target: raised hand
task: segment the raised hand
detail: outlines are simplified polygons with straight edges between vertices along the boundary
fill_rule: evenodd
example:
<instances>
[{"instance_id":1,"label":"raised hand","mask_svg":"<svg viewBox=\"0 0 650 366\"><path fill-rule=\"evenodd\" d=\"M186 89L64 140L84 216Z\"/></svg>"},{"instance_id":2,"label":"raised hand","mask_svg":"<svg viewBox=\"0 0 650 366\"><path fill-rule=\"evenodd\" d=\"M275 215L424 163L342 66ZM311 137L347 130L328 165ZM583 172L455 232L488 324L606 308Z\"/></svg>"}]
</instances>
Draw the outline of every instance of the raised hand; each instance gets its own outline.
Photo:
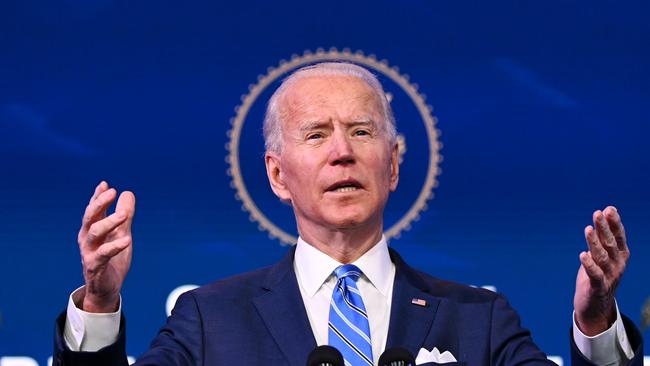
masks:
<instances>
[{"instance_id":1,"label":"raised hand","mask_svg":"<svg viewBox=\"0 0 650 366\"><path fill-rule=\"evenodd\" d=\"M114 188L110 188L106 182L102 181L97 187L86 208L78 236L78 242L80 250L86 287L83 302L83 310L98 313L115 312L118 306L120 290L131 263L132 253L132 245L131 226L135 211L135 197L132 192L125 191L121 193L117 202L115 212L107 217L107 209L116 200L117 192Z\"/></svg>"},{"instance_id":2,"label":"raised hand","mask_svg":"<svg viewBox=\"0 0 650 366\"><path fill-rule=\"evenodd\" d=\"M593 226L589 225L585 229L585 236L589 251L580 253L581 266L578 271L574 301L574 306L577 324L581 331L588 336L593 336L601 333L608 329L614 322L616 318L614 298L616 290L624 272L630 253L627 245L625 233L621 218L615 207L610 206L602 211L595 211L593 215Z\"/></svg>"}]
</instances>

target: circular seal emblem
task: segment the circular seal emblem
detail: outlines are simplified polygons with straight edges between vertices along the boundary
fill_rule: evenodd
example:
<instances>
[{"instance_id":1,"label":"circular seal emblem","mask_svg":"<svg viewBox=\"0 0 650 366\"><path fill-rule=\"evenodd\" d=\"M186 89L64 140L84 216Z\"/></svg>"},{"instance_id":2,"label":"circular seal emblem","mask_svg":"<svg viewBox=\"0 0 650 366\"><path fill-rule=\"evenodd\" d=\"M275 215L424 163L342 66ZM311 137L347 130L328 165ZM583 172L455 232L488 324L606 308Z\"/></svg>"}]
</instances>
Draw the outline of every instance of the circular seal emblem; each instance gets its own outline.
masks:
<instances>
[{"instance_id":1,"label":"circular seal emblem","mask_svg":"<svg viewBox=\"0 0 650 366\"><path fill-rule=\"evenodd\" d=\"M385 209L386 239L398 238L402 231L410 229L412 223L418 220L422 211L427 209L427 201L433 198L433 190L437 185L436 179L440 172L439 165L442 159L439 153L441 146L438 140L439 132L436 128L436 119L432 113L433 109L425 101L425 96L419 92L417 84L411 83L408 75L400 73L397 67L391 67L386 60L379 60L373 55L366 55L361 51L352 52L348 49L338 50L334 48L329 50L306 51L301 55L293 55L290 60L281 60L277 67L269 67L266 74L258 76L257 82L249 86L249 91L241 97L241 104L235 108L235 115L231 120L231 129L227 132L228 142L226 146L228 153L226 160L229 165L227 173L231 180L231 187L235 189L235 199L242 201L242 210L249 212L249 219L257 223L259 229L267 231L270 237L277 239L283 244L295 244L297 239L295 234L290 231L286 216L290 216L274 205L281 205L275 196L270 196L264 168L254 166L263 162L262 118L266 103L271 94L286 76L301 67L320 62L335 61L351 62L365 67L373 71L383 84L397 120L398 140L400 156L400 176L408 165L411 185L401 190L403 178L398 189L391 196L399 195L399 199L391 198L388 203L397 202L394 207ZM248 187L259 189L260 185L266 188L264 193L258 193L261 197L254 196ZM285 219L284 227L280 222ZM243 146L247 143L255 146ZM421 123L412 123L417 120Z\"/></svg>"}]
</instances>

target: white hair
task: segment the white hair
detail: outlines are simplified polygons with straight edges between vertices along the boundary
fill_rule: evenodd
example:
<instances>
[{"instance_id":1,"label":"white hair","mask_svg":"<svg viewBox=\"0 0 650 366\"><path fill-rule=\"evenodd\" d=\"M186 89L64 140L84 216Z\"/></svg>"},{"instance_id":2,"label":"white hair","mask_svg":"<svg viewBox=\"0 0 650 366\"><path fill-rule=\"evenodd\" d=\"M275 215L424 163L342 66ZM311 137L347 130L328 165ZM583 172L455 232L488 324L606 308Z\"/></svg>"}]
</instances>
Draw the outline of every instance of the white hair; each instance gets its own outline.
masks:
<instances>
[{"instance_id":1,"label":"white hair","mask_svg":"<svg viewBox=\"0 0 650 366\"><path fill-rule=\"evenodd\" d=\"M268 103L265 115L263 129L266 151L280 153L282 148L282 128L280 106L281 99L284 94L290 85L301 79L308 77L321 76L348 76L355 77L363 81L373 90L381 104L383 114L384 130L391 145L395 143L397 135L393 113L382 86L376 77L371 72L364 68L355 64L344 62L324 62L304 67L294 72L285 79L280 86L273 94Z\"/></svg>"}]
</instances>

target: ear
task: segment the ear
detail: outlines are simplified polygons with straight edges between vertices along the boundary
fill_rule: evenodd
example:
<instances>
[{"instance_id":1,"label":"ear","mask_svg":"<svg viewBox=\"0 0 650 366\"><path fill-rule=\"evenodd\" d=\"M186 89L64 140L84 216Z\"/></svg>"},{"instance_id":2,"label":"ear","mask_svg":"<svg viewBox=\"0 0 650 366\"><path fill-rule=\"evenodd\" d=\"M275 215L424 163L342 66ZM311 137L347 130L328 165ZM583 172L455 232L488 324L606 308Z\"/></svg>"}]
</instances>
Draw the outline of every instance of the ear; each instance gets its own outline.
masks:
<instances>
[{"instance_id":1,"label":"ear","mask_svg":"<svg viewBox=\"0 0 650 366\"><path fill-rule=\"evenodd\" d=\"M268 152L268 150L265 154L265 163L266 167L267 175L271 188L277 197L282 201L286 203L291 202L291 196L289 191L283 179L283 175L282 171L280 155L273 152Z\"/></svg>"},{"instance_id":2,"label":"ear","mask_svg":"<svg viewBox=\"0 0 650 366\"><path fill-rule=\"evenodd\" d=\"M393 192L396 190L398 184L399 178L399 146L397 142L396 142L393 147L391 151L391 159L390 166L391 170L390 181L390 191Z\"/></svg>"}]
</instances>

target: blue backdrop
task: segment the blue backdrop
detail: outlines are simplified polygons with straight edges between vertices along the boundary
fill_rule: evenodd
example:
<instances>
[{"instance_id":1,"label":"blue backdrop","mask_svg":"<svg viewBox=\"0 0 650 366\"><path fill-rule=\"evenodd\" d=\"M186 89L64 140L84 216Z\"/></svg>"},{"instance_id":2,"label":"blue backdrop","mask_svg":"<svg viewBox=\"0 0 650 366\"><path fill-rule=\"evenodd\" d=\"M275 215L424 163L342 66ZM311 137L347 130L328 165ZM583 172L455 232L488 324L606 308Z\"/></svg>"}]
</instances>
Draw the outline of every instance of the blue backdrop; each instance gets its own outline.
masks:
<instances>
[{"instance_id":1,"label":"blue backdrop","mask_svg":"<svg viewBox=\"0 0 650 366\"><path fill-rule=\"evenodd\" d=\"M123 291L123 307L129 320L127 353L138 356L165 320L165 303L170 292L182 284L201 284L275 262L288 249L259 228L235 197L226 145L232 144L231 121L251 85L282 61L320 47L359 50L398 67L433 106L442 145L439 184L419 219L390 243L414 266L440 277L470 284L494 286L511 300L541 347L550 355L568 356L568 335L579 252L585 248L583 233L593 211L614 203L625 220L632 256L618 296L621 309L639 323L642 304L649 297L650 221L650 111L650 3L646 1L448 1L212 2L86 0L0 2L0 356L27 356L44 366L50 354L54 318L66 306L67 295L83 282L76 238L83 209L95 185L104 178L119 189L133 190L138 198L133 263ZM387 224L394 224L409 207L423 181L428 153L423 127L411 99L381 72L375 70L393 92L399 129L407 138L400 187L387 211ZM261 114L268 88L251 108L240 138L241 173L252 199L277 226L294 234L291 212L275 201L262 174Z\"/></svg>"}]
</instances>

